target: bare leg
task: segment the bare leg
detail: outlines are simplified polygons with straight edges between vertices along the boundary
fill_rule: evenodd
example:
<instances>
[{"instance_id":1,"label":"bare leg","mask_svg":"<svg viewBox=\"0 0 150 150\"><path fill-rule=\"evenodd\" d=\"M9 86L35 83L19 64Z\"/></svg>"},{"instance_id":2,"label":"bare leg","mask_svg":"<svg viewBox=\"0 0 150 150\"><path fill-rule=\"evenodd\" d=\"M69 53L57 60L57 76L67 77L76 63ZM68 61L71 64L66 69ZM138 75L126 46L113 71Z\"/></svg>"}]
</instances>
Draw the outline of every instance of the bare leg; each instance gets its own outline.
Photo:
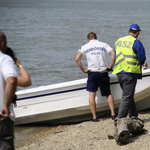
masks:
<instances>
[{"instance_id":1,"label":"bare leg","mask_svg":"<svg viewBox=\"0 0 150 150\"><path fill-rule=\"evenodd\" d=\"M114 108L115 110L114 104L114 100L112 95L111 94L108 96L106 96L109 107L111 112L111 116L114 116L115 114Z\"/></svg>"},{"instance_id":2,"label":"bare leg","mask_svg":"<svg viewBox=\"0 0 150 150\"><path fill-rule=\"evenodd\" d=\"M90 107L93 117L94 120L97 116L96 115L96 105L95 100L96 92L89 92L89 103Z\"/></svg>"}]
</instances>

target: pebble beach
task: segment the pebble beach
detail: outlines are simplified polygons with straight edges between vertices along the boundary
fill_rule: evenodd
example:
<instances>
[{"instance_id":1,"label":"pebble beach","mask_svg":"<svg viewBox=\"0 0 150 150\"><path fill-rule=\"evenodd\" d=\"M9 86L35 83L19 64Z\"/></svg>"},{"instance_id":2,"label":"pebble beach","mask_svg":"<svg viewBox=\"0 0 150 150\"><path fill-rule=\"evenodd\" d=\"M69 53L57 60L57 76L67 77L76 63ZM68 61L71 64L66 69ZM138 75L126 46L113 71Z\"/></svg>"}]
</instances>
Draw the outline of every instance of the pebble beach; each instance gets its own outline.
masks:
<instances>
[{"instance_id":1,"label":"pebble beach","mask_svg":"<svg viewBox=\"0 0 150 150\"><path fill-rule=\"evenodd\" d=\"M20 131L15 129L15 146L16 150L149 150L150 148L150 109L146 109L148 110L140 111L139 114L139 118L143 120L144 120L144 132L138 135L130 135L130 137L129 142L125 145L118 145L115 140L116 139L109 139L107 135L115 133L114 132L114 123L110 117L109 115L105 115L99 118L99 122L86 121L81 123L68 125L50 126L24 127L20 127ZM21 138L24 137L23 139Z\"/></svg>"}]
</instances>

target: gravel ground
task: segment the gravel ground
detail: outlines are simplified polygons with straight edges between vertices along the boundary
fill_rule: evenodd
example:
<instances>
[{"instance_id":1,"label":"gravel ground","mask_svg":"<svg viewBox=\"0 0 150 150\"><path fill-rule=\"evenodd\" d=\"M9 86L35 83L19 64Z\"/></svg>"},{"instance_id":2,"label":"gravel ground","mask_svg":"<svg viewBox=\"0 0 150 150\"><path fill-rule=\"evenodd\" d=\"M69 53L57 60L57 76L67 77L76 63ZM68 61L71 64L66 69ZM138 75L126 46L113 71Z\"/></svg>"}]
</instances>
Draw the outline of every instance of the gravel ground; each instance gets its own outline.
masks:
<instances>
[{"instance_id":1,"label":"gravel ground","mask_svg":"<svg viewBox=\"0 0 150 150\"><path fill-rule=\"evenodd\" d=\"M107 115L100 118L99 117L99 122L94 122L88 121L77 124L69 125L63 125L52 127L34 127L35 130L31 132L29 128L28 127L28 130L19 129L22 131L15 131L15 138L16 136L15 144L16 150L149 150L150 148L150 109L147 110L139 112L139 118L143 120L144 120L144 127L145 131L142 134L134 136L130 136L129 143L125 145L119 146L114 139L108 139L108 134L114 132L114 126L113 122L109 116ZM25 138L21 139L21 137L25 136L25 134L29 135ZM28 131L31 134L27 134Z\"/></svg>"}]
</instances>

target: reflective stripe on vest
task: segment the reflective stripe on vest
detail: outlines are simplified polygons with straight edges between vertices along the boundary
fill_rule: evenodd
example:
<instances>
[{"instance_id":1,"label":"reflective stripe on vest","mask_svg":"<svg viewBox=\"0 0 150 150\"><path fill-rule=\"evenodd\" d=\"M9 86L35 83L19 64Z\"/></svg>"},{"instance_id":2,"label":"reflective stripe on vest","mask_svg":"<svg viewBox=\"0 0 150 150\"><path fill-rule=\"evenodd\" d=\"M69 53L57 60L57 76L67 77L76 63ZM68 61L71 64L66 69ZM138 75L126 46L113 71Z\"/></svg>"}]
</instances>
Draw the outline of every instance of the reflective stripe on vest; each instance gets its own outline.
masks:
<instances>
[{"instance_id":1,"label":"reflective stripe on vest","mask_svg":"<svg viewBox=\"0 0 150 150\"><path fill-rule=\"evenodd\" d=\"M121 55L122 55L127 58L130 58L137 59L137 56L127 55L123 55L121 51L116 57L116 59Z\"/></svg>"},{"instance_id":2,"label":"reflective stripe on vest","mask_svg":"<svg viewBox=\"0 0 150 150\"><path fill-rule=\"evenodd\" d=\"M140 75L141 71L140 63L137 59L137 55L134 52L132 48L135 40L137 39L130 35L127 36L119 39L118 39L116 43L115 42L116 52L116 61L113 73L111 74L116 74L122 71L123 69L126 72L135 73L139 73Z\"/></svg>"},{"instance_id":3,"label":"reflective stripe on vest","mask_svg":"<svg viewBox=\"0 0 150 150\"><path fill-rule=\"evenodd\" d=\"M137 59L137 56L128 55L124 55L122 53L121 52L116 56L116 60L119 56L123 55L124 56L124 57L126 57L121 59L115 64L115 66L119 64L120 63L125 60L125 59L126 58L130 58ZM136 63L128 61L125 61L129 64L136 65L140 65L140 63Z\"/></svg>"}]
</instances>

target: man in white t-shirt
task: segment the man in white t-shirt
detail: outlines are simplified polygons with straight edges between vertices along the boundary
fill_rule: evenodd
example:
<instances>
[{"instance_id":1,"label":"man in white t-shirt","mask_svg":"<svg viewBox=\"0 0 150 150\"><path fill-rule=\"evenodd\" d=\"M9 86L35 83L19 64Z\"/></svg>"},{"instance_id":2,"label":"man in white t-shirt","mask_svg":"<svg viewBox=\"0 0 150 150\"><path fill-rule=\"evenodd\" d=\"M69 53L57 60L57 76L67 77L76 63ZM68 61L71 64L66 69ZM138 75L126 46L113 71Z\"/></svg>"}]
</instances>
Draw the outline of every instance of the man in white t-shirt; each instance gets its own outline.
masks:
<instances>
[{"instance_id":1,"label":"man in white t-shirt","mask_svg":"<svg viewBox=\"0 0 150 150\"><path fill-rule=\"evenodd\" d=\"M110 86L108 72L110 69L111 71L113 67L115 62L115 53L113 49L106 43L101 42L97 40L97 37L95 33L92 32L87 35L88 43L82 46L80 50L79 48L78 54L76 56L76 62L79 67L83 73L88 73L87 90L88 92L89 90L89 101L90 107L93 117L93 122L98 122L98 120L96 114L96 105L95 101L96 91L97 91L99 86L101 93L102 96L106 96L107 100L108 103L111 111L111 115L113 120L115 119L114 102L113 96L111 94L110 90ZM81 62L81 59L83 55L85 55L87 59L88 67L87 69L84 68ZM111 62L109 67L108 68L106 58L106 54L107 52L110 56L111 54Z\"/></svg>"},{"instance_id":2,"label":"man in white t-shirt","mask_svg":"<svg viewBox=\"0 0 150 150\"><path fill-rule=\"evenodd\" d=\"M7 39L4 33L0 31L0 150L7 150L9 149L14 150L14 130L13 123L14 125L15 116L12 105L12 100L14 96L15 90L16 92L17 80L17 73L16 71L14 62L11 57L5 54L4 54L6 50L7 44Z\"/></svg>"}]
</instances>

